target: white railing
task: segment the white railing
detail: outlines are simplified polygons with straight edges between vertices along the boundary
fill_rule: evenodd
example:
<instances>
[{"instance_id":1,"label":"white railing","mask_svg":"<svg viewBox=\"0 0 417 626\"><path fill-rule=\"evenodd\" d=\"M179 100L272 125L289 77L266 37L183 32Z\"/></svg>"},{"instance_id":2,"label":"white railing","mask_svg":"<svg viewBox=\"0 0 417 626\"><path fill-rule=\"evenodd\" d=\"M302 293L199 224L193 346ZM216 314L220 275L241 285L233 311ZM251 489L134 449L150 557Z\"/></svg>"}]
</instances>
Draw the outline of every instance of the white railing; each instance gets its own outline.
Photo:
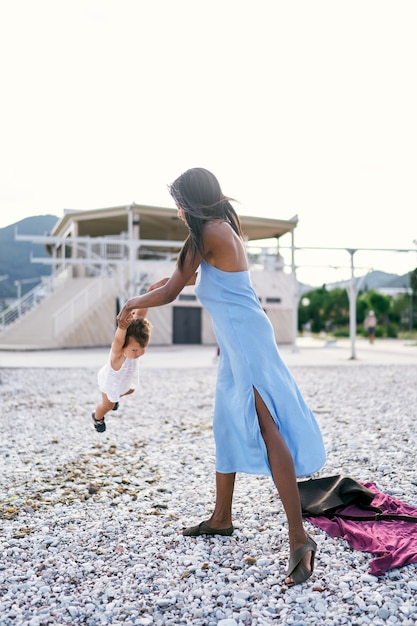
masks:
<instances>
[{"instance_id":1,"label":"white railing","mask_svg":"<svg viewBox=\"0 0 417 626\"><path fill-rule=\"evenodd\" d=\"M86 286L81 292L74 297L65 305L58 310L52 317L53 338L57 337L74 324L75 320L79 320L84 314L97 304L97 300L103 295L103 279L101 275L95 279L91 284Z\"/></svg>"},{"instance_id":2,"label":"white railing","mask_svg":"<svg viewBox=\"0 0 417 626\"><path fill-rule=\"evenodd\" d=\"M36 306L53 291L57 279L57 275L53 275L49 277L42 277L42 282L28 292L22 297L17 299L3 311L0 314L0 332Z\"/></svg>"}]
</instances>

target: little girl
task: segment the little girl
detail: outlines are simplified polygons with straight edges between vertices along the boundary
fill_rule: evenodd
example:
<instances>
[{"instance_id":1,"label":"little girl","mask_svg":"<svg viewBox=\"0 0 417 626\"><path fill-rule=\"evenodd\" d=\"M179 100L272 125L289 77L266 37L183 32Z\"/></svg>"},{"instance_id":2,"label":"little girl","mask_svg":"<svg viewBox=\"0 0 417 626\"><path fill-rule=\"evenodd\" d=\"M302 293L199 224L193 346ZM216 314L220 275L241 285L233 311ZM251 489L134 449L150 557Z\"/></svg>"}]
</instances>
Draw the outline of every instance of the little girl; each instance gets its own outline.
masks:
<instances>
[{"instance_id":1,"label":"little girl","mask_svg":"<svg viewBox=\"0 0 417 626\"><path fill-rule=\"evenodd\" d=\"M118 325L112 342L108 361L99 371L97 377L98 385L102 395L102 399L92 414L95 430L100 433L106 431L106 426L104 418L108 411L117 409L120 397L133 393L138 382L139 374L139 364L137 359L144 354L150 339L151 325L145 317L148 309L137 309L124 321L118 321Z\"/></svg>"}]
</instances>

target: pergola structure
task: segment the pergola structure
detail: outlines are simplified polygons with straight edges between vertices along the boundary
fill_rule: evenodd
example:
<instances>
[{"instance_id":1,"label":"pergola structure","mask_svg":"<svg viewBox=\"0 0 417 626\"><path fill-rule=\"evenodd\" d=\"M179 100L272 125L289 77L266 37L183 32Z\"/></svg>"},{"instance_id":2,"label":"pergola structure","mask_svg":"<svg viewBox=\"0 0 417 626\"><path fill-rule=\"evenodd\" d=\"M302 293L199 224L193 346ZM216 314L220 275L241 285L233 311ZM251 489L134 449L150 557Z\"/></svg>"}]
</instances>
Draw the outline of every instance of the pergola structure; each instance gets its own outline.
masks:
<instances>
[{"instance_id":1,"label":"pergola structure","mask_svg":"<svg viewBox=\"0 0 417 626\"><path fill-rule=\"evenodd\" d=\"M51 232L50 237L75 236L106 237L125 232L143 240L154 241L184 241L187 235L187 230L184 224L178 218L176 209L137 204L133 203L129 205L90 210L78 211L66 210L63 217L59 220ZM289 220L270 218L262 218L244 215L240 217L243 231L247 241L278 238L285 234L293 232L298 222L298 217L296 216Z\"/></svg>"},{"instance_id":2,"label":"pergola structure","mask_svg":"<svg viewBox=\"0 0 417 626\"><path fill-rule=\"evenodd\" d=\"M182 245L188 234L186 226L178 218L176 209L133 204L92 210L66 210L48 235L38 236L15 235L16 240L29 240L35 243L44 244L50 255L50 259L42 258L31 260L51 264L58 268L60 264L73 265L85 265L90 264L94 255L94 264L103 266L129 263L131 267L129 284L133 285L133 266L136 260L154 256L175 255ZM240 219L246 243L275 239L277 243L276 253L279 254L279 238L287 233L291 235L292 262L291 269L295 274L294 251L294 231L298 223L298 216L286 220L242 215ZM113 246L120 251L110 259L106 252Z\"/></svg>"}]
</instances>

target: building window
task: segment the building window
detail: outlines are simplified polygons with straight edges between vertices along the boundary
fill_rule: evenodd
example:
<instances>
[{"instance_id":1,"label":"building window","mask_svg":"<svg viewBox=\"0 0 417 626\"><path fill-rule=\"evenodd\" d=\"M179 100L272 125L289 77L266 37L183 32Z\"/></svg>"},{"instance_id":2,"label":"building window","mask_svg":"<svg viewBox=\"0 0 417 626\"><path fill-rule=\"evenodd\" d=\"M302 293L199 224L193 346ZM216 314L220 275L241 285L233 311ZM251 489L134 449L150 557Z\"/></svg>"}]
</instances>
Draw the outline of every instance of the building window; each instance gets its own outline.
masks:
<instances>
[{"instance_id":1,"label":"building window","mask_svg":"<svg viewBox=\"0 0 417 626\"><path fill-rule=\"evenodd\" d=\"M178 298L178 300L187 301L194 301L197 299L195 295L184 294L180 294Z\"/></svg>"}]
</instances>

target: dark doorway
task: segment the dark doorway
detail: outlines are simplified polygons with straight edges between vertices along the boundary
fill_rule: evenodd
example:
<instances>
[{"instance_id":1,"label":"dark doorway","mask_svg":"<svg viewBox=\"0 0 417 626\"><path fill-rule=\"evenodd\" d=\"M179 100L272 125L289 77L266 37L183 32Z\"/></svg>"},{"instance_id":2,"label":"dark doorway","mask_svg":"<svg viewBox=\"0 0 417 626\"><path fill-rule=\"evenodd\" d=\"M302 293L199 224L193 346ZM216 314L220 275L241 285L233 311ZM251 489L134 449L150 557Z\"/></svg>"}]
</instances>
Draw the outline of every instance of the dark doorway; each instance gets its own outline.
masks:
<instances>
[{"instance_id":1,"label":"dark doorway","mask_svg":"<svg viewBox=\"0 0 417 626\"><path fill-rule=\"evenodd\" d=\"M201 308L197 307L173 307L173 344L201 344Z\"/></svg>"}]
</instances>

